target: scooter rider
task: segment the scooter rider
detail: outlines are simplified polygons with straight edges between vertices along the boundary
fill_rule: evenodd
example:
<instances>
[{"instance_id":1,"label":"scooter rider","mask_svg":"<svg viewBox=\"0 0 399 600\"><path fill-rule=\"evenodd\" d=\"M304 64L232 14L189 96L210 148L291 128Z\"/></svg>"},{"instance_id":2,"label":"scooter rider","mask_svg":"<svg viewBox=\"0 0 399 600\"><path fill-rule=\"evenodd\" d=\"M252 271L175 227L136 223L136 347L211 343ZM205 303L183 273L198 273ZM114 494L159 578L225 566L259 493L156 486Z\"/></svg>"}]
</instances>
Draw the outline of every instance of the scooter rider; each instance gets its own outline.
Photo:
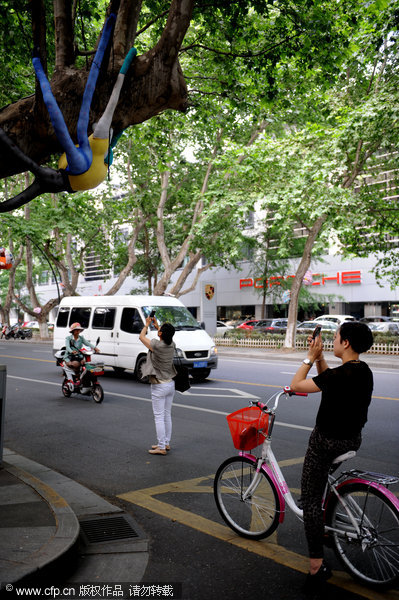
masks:
<instances>
[{"instance_id":1,"label":"scooter rider","mask_svg":"<svg viewBox=\"0 0 399 600\"><path fill-rule=\"evenodd\" d=\"M88 346L98 353L99 349L92 344L81 335L79 334L85 330L77 321L71 325L70 330L71 335L67 336L65 342L65 352L64 361L66 365L74 370L76 375L79 375L81 366L84 365L85 360L79 350L84 346Z\"/></svg>"}]
</instances>

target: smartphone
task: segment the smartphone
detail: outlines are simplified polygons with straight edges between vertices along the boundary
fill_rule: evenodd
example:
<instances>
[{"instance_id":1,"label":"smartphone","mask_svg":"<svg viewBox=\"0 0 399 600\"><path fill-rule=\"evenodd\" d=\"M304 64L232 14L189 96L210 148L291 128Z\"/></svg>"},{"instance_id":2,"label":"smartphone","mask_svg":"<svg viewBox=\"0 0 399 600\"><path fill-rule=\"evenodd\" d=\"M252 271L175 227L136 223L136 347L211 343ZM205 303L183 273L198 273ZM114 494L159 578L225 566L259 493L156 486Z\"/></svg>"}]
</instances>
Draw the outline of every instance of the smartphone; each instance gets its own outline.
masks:
<instances>
[{"instance_id":1,"label":"smartphone","mask_svg":"<svg viewBox=\"0 0 399 600\"><path fill-rule=\"evenodd\" d=\"M322 328L319 324L318 326L316 326L313 332L312 337L313 341L318 335L319 337Z\"/></svg>"},{"instance_id":2,"label":"smartphone","mask_svg":"<svg viewBox=\"0 0 399 600\"><path fill-rule=\"evenodd\" d=\"M154 310L153 309L150 313L149 317L151 318L155 317L156 311Z\"/></svg>"}]
</instances>

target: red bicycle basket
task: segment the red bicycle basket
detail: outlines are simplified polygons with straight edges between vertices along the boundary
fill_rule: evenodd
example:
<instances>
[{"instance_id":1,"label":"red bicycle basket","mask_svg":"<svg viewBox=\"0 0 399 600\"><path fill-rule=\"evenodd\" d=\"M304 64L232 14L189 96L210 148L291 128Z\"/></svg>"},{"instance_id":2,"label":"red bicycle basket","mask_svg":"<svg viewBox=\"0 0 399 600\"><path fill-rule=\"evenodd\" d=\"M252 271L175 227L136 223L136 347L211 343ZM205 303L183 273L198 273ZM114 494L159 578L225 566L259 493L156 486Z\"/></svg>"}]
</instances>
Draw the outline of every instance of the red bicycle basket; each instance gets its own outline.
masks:
<instances>
[{"instance_id":1,"label":"red bicycle basket","mask_svg":"<svg viewBox=\"0 0 399 600\"><path fill-rule=\"evenodd\" d=\"M263 443L267 435L268 427L269 415L264 413L257 406L251 406L235 411L226 417L229 425L230 431L235 448L241 450L250 450Z\"/></svg>"}]
</instances>

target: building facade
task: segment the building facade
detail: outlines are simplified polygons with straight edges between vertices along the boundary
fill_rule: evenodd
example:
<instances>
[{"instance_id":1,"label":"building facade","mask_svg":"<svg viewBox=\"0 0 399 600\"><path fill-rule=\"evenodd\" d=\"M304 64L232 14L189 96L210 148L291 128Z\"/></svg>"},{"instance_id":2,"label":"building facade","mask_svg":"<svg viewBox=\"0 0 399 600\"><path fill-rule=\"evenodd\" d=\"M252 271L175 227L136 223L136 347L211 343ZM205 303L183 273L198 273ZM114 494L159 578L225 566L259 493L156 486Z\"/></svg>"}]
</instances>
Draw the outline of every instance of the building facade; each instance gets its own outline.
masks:
<instances>
[{"instance_id":1,"label":"building facade","mask_svg":"<svg viewBox=\"0 0 399 600\"><path fill-rule=\"evenodd\" d=\"M311 318L323 314L349 314L357 318L373 315L399 316L399 290L391 288L388 282L377 283L374 272L376 261L373 257L363 258L343 259L339 256L326 255L312 262L305 283L314 301L318 303L317 308L303 309L298 314L299 319ZM239 269L214 268L203 272L195 290L179 297L199 321L203 321L207 303L202 297L205 285L212 286L217 319L222 320L244 319L248 317L261 318L263 311L264 317L285 316L288 312L288 303L284 300L285 282L295 274L299 259L288 261L289 266L285 274L272 276L265 284L260 277L253 274L253 267L247 262L242 262ZM78 295L104 295L112 285L115 279L86 278L82 277L77 289ZM39 296L43 302L58 295L55 282L37 285ZM139 287L139 283L132 277L128 277L118 294L129 294L133 288ZM266 286L266 298L265 309L262 309L263 295ZM50 322L54 320L56 313L56 308L50 316ZM172 279L178 278L178 271ZM186 283L189 288L191 279Z\"/></svg>"}]
</instances>

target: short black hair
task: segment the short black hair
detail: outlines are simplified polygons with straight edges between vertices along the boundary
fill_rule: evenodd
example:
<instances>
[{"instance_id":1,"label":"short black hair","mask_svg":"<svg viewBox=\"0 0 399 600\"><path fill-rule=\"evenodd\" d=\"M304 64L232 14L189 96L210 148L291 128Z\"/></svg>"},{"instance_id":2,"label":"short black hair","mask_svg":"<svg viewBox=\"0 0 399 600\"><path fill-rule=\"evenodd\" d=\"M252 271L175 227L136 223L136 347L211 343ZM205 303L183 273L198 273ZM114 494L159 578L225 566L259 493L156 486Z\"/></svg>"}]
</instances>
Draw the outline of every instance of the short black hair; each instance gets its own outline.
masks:
<instances>
[{"instance_id":1,"label":"short black hair","mask_svg":"<svg viewBox=\"0 0 399 600\"><path fill-rule=\"evenodd\" d=\"M373 344L373 335L366 323L347 321L342 324L339 330L341 341L347 340L354 351L358 353L366 352Z\"/></svg>"},{"instance_id":2,"label":"short black hair","mask_svg":"<svg viewBox=\"0 0 399 600\"><path fill-rule=\"evenodd\" d=\"M166 322L161 325L160 330L162 334L162 340L169 346L172 342L173 337L175 333L175 329L173 325L170 323Z\"/></svg>"}]
</instances>

